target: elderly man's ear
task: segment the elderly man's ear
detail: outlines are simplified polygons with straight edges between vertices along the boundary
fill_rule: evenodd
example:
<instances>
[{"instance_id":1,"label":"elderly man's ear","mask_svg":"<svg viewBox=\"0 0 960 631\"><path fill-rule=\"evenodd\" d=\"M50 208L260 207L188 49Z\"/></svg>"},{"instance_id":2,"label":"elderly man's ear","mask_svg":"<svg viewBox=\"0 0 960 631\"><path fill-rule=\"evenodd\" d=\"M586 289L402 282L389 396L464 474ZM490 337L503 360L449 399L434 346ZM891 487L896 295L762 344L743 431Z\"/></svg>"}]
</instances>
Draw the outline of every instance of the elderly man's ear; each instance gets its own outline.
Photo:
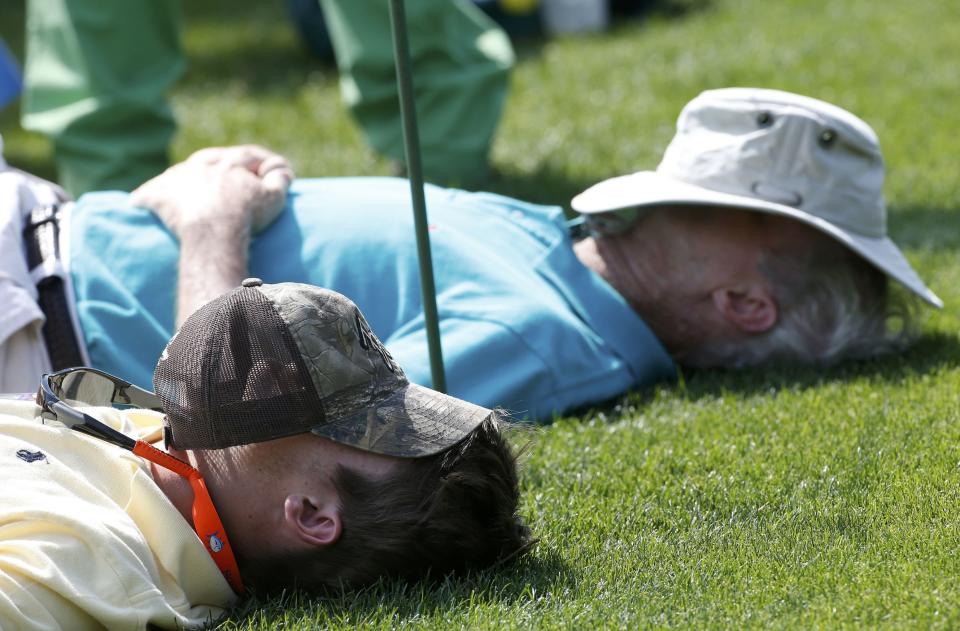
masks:
<instances>
[{"instance_id":1,"label":"elderly man's ear","mask_svg":"<svg viewBox=\"0 0 960 631\"><path fill-rule=\"evenodd\" d=\"M284 501L284 522L287 529L299 540L306 544L323 547L332 545L339 540L342 530L342 524L340 510L336 497L320 495L289 495Z\"/></svg>"},{"instance_id":2,"label":"elderly man's ear","mask_svg":"<svg viewBox=\"0 0 960 631\"><path fill-rule=\"evenodd\" d=\"M777 321L778 315L778 305L767 288L759 284L747 284L749 285L723 287L713 290L711 295L715 306L725 319L740 330L746 333L762 333L771 329Z\"/></svg>"}]
</instances>

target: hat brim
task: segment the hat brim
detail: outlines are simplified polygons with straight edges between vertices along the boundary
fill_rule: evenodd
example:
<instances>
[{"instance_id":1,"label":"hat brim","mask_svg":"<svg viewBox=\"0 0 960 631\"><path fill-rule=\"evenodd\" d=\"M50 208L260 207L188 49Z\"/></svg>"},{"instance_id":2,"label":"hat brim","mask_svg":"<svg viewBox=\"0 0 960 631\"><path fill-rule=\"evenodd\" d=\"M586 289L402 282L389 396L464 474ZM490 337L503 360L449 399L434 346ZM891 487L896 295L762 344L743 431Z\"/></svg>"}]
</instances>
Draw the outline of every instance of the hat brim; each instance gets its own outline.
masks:
<instances>
[{"instance_id":1,"label":"hat brim","mask_svg":"<svg viewBox=\"0 0 960 631\"><path fill-rule=\"evenodd\" d=\"M490 410L415 384L409 384L394 392L376 405L311 428L312 433L345 445L384 455L408 458L427 457L449 449L464 439L491 414Z\"/></svg>"},{"instance_id":2,"label":"hat brim","mask_svg":"<svg viewBox=\"0 0 960 631\"><path fill-rule=\"evenodd\" d=\"M653 171L641 171L633 174L612 178L599 183L576 196L572 202L573 209L584 214L596 214L634 207L647 207L676 204L733 207L769 213L794 219L827 234L845 245L928 303L942 309L943 302L921 279L892 240L887 237L869 237L845 230L819 217L793 207L751 197L720 192L677 180Z\"/></svg>"}]
</instances>

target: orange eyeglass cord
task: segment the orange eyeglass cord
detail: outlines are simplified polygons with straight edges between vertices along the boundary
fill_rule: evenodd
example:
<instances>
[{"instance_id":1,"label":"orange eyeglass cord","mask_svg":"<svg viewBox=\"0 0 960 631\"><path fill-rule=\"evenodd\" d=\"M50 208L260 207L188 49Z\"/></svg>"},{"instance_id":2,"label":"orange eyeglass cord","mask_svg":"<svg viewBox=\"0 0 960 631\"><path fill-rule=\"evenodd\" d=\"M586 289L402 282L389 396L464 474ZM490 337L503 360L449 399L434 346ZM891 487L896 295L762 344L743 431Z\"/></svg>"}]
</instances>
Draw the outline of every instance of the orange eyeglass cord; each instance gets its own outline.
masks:
<instances>
[{"instance_id":1,"label":"orange eyeglass cord","mask_svg":"<svg viewBox=\"0 0 960 631\"><path fill-rule=\"evenodd\" d=\"M230 586L239 595L245 592L236 560L224 527L200 472L189 464L141 440L137 440L74 408L63 400L64 392L82 391L86 378L102 387L104 380L112 390L106 404L133 404L156 411L163 411L156 395L108 373L92 368L81 367L67 369L43 375L35 399L42 418L56 420L73 430L92 436L132 452L136 455L188 479L194 494L192 509L193 529Z\"/></svg>"},{"instance_id":2,"label":"orange eyeglass cord","mask_svg":"<svg viewBox=\"0 0 960 631\"><path fill-rule=\"evenodd\" d=\"M199 471L185 462L138 439L133 449L133 453L147 460L174 472L188 480L193 490L194 498L192 509L193 528L213 560L233 590L239 595L246 591L241 579L238 565L224 527L217 512L202 476Z\"/></svg>"}]
</instances>

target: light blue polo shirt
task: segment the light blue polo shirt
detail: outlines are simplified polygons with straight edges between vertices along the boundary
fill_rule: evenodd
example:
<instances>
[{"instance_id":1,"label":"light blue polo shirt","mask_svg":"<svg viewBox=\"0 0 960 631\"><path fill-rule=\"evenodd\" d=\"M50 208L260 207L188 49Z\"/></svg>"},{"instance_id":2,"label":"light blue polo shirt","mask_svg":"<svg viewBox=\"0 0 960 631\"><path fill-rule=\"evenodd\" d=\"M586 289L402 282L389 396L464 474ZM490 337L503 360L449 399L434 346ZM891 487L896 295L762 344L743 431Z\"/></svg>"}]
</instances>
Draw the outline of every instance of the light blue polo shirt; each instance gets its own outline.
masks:
<instances>
[{"instance_id":1,"label":"light blue polo shirt","mask_svg":"<svg viewBox=\"0 0 960 631\"><path fill-rule=\"evenodd\" d=\"M501 406L518 416L547 421L556 413L607 400L633 387L674 377L675 366L657 339L617 292L575 258L561 208L524 203L504 196L427 186L426 194L444 361L449 393L487 407ZM297 180L292 187L286 212L251 245L250 274L269 282L297 281L330 288L351 297L411 380L427 386L431 383L408 182L393 178L330 178ZM173 330L178 243L150 212L130 206L124 193L97 193L83 196L74 208L71 223L70 265L80 323L93 365L150 388L156 362Z\"/></svg>"}]
</instances>

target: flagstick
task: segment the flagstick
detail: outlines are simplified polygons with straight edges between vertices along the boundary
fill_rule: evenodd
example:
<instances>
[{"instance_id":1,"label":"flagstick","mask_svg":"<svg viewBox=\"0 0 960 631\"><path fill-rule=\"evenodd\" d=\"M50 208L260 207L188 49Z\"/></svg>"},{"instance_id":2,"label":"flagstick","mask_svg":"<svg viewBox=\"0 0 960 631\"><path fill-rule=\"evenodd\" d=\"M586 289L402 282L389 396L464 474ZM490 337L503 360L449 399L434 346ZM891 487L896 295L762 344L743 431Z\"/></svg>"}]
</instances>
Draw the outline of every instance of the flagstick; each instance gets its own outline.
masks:
<instances>
[{"instance_id":1,"label":"flagstick","mask_svg":"<svg viewBox=\"0 0 960 631\"><path fill-rule=\"evenodd\" d=\"M430 248L415 105L413 95L410 58L406 19L403 0L390 0L390 17L392 26L394 50L406 160L407 173L410 184L413 206L423 305L433 389L446 393L446 384L440 340L433 269Z\"/></svg>"}]
</instances>

